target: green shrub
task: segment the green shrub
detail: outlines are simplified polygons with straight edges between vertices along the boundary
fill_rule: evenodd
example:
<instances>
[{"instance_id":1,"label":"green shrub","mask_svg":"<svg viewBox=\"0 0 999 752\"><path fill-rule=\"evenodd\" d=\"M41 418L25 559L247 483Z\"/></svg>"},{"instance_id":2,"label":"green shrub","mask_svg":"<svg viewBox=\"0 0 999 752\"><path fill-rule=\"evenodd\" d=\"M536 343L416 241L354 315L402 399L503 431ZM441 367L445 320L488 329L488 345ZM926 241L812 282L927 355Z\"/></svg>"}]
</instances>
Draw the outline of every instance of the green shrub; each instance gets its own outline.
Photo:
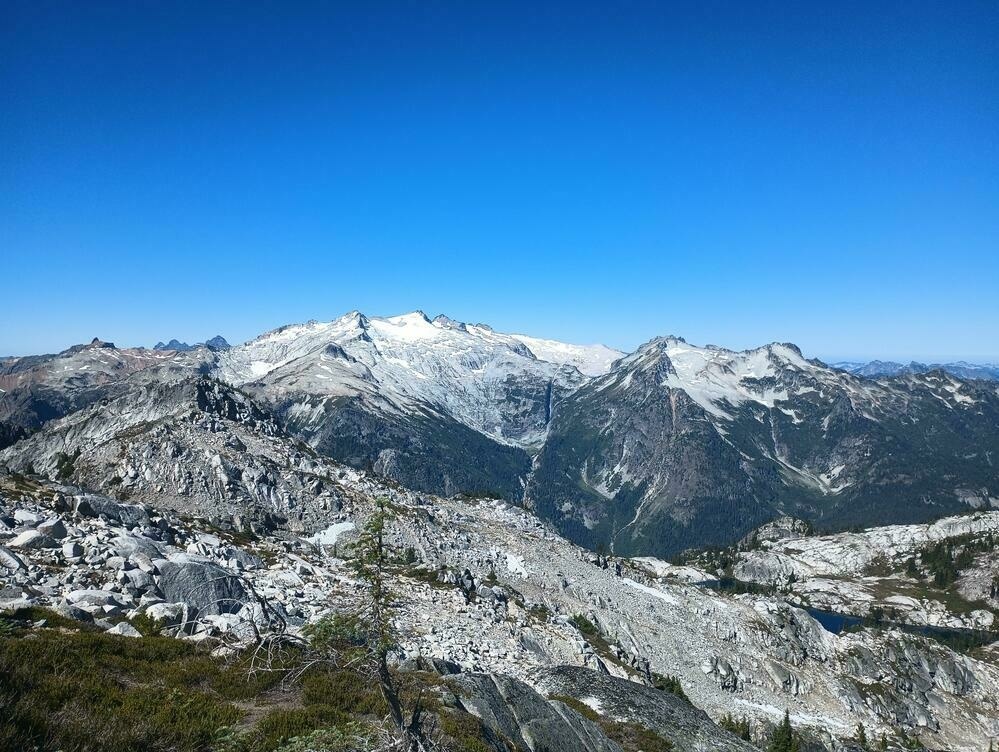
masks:
<instances>
[{"instance_id":1,"label":"green shrub","mask_svg":"<svg viewBox=\"0 0 999 752\"><path fill-rule=\"evenodd\" d=\"M719 722L720 726L734 735L746 741L751 741L751 730L749 721L747 717L735 718L731 714L727 714Z\"/></svg>"},{"instance_id":2,"label":"green shrub","mask_svg":"<svg viewBox=\"0 0 999 752\"><path fill-rule=\"evenodd\" d=\"M79 458L81 450L77 449L72 456L62 452L56 453L56 471L55 476L56 480L65 480L71 478L75 471L75 460Z\"/></svg>"},{"instance_id":3,"label":"green shrub","mask_svg":"<svg viewBox=\"0 0 999 752\"><path fill-rule=\"evenodd\" d=\"M466 712L451 710L440 714L439 721L439 730L452 742L448 748L454 752L493 752L495 748L486 742L487 732L478 718Z\"/></svg>"},{"instance_id":4,"label":"green shrub","mask_svg":"<svg viewBox=\"0 0 999 752\"><path fill-rule=\"evenodd\" d=\"M327 705L313 705L303 708L279 708L272 710L257 723L252 733L253 743L251 750L273 750L295 738L304 736L324 727L337 726L345 726L351 722L351 718L339 710Z\"/></svg>"},{"instance_id":5,"label":"green shrub","mask_svg":"<svg viewBox=\"0 0 999 752\"><path fill-rule=\"evenodd\" d=\"M375 742L371 728L360 724L353 723L342 727L329 727L316 730L304 736L295 737L278 747L275 752L356 752L360 749L374 748Z\"/></svg>"},{"instance_id":6,"label":"green shrub","mask_svg":"<svg viewBox=\"0 0 999 752\"><path fill-rule=\"evenodd\" d=\"M263 674L249 679L242 663L225 664L200 646L160 636L132 639L96 632L66 632L43 628L0 639L0 697L9 698L0 719L0 749L83 750L146 750L205 750L220 728L234 724L244 713L231 702L255 696L280 681L279 674Z\"/></svg>"},{"instance_id":7,"label":"green shrub","mask_svg":"<svg viewBox=\"0 0 999 752\"><path fill-rule=\"evenodd\" d=\"M665 675L653 674L653 681L654 685L658 690L670 693L680 698L689 703L689 699L685 693L678 677L671 675Z\"/></svg>"},{"instance_id":8,"label":"green shrub","mask_svg":"<svg viewBox=\"0 0 999 752\"><path fill-rule=\"evenodd\" d=\"M305 705L327 705L345 713L362 716L384 717L388 711L388 707L377 686L356 673L347 671L314 671L305 676L302 683L302 698Z\"/></svg>"}]
</instances>

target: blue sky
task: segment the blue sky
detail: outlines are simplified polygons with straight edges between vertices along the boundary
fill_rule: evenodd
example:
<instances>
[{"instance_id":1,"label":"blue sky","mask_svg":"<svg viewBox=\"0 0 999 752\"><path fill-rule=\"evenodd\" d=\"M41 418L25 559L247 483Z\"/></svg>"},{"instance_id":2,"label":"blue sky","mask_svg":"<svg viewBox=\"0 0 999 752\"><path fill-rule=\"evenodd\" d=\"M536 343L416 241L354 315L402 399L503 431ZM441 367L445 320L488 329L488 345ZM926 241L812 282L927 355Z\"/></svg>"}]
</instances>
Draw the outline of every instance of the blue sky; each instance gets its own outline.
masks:
<instances>
[{"instance_id":1,"label":"blue sky","mask_svg":"<svg viewBox=\"0 0 999 752\"><path fill-rule=\"evenodd\" d=\"M999 359L999 9L995 2L681 3L474 3L5 3L0 10L0 79L5 101L0 117L0 263L5 314L0 320L0 354L57 350L97 335L130 346L173 337L194 341L220 332L234 342L291 321L331 318L351 309L386 315L418 308L511 331L631 348L656 334L676 333L694 342L746 347L773 340L797 342L807 354L828 358L857 357Z\"/></svg>"}]
</instances>

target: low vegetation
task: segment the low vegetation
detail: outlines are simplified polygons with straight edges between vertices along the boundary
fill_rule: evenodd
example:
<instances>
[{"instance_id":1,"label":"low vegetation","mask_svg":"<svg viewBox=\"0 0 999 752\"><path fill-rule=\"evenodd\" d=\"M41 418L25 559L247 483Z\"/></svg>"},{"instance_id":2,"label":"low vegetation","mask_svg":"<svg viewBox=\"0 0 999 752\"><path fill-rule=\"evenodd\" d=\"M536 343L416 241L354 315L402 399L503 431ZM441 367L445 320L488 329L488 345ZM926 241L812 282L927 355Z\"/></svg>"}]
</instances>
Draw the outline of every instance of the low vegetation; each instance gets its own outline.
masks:
<instances>
[{"instance_id":1,"label":"low vegetation","mask_svg":"<svg viewBox=\"0 0 999 752\"><path fill-rule=\"evenodd\" d=\"M250 681L238 665L227 666L196 646L168 638L131 639L89 631L70 632L58 627L28 630L15 628L0 638L0 727L0 749L116 750L197 750L207 748L221 729L236 723L244 715L236 703L264 691L261 680Z\"/></svg>"},{"instance_id":2,"label":"low vegetation","mask_svg":"<svg viewBox=\"0 0 999 752\"><path fill-rule=\"evenodd\" d=\"M727 714L719 720L719 725L723 728L739 738L747 741L751 741L751 727L748 717L744 716L738 718L734 717L730 714Z\"/></svg>"},{"instance_id":3,"label":"low vegetation","mask_svg":"<svg viewBox=\"0 0 999 752\"><path fill-rule=\"evenodd\" d=\"M249 653L227 660L212 654L207 646L165 637L130 638L111 635L40 609L26 609L0 620L0 749L75 752L279 752L375 749L389 732L384 721L390 712L378 682L365 672L321 662L312 663L301 673L305 655L291 650L266 670L253 670ZM397 680L407 697L429 698L437 677L411 671ZM475 750L463 725L463 740L444 749ZM426 709L437 709L437 703L423 700ZM452 719L442 730L462 725Z\"/></svg>"}]
</instances>

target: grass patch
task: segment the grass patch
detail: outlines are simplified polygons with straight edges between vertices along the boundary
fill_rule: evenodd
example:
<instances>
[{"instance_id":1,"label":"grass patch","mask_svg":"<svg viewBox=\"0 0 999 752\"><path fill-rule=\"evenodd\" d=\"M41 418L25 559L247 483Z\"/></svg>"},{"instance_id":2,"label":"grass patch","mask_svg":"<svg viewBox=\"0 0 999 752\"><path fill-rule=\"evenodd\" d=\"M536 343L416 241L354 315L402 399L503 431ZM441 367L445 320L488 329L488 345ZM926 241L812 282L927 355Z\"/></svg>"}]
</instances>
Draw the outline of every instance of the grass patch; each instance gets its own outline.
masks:
<instances>
[{"instance_id":1,"label":"grass patch","mask_svg":"<svg viewBox=\"0 0 999 752\"><path fill-rule=\"evenodd\" d=\"M14 636L40 622L44 622L43 627L47 629L61 629L93 631L98 631L97 627L66 617L46 608L35 606L27 606L18 609L8 614L0 615L0 633L9 636Z\"/></svg>"},{"instance_id":2,"label":"grass patch","mask_svg":"<svg viewBox=\"0 0 999 752\"><path fill-rule=\"evenodd\" d=\"M283 671L249 674L247 655L226 660L212 655L208 646L155 635L156 624L139 624L150 637L132 638L110 635L40 608L25 608L0 620L0 749L42 752L324 752L351 752L384 735L388 709L377 681L365 674L321 664L312 668L292 687L283 686ZM428 728L448 738L448 749L457 752L486 752L505 742L470 713L443 707L438 693L446 680L433 673L414 671L397 675L407 718L419 699ZM285 668L299 663L303 657L291 650ZM45 628L32 626L44 618ZM666 749L649 746L646 752Z\"/></svg>"},{"instance_id":3,"label":"grass patch","mask_svg":"<svg viewBox=\"0 0 999 752\"><path fill-rule=\"evenodd\" d=\"M439 730L452 742L448 748L454 752L494 752L494 747L487 743L488 733L480 720L469 713L454 710L443 712L439 715Z\"/></svg>"},{"instance_id":4,"label":"grass patch","mask_svg":"<svg viewBox=\"0 0 999 752\"><path fill-rule=\"evenodd\" d=\"M189 644L165 638L132 639L91 632L67 633L43 629L27 636L0 639L0 697L10 698L0 723L0 749L115 750L197 750L206 748L220 728L236 722L242 713L225 698L251 689L246 681L238 681L210 657Z\"/></svg>"}]
</instances>

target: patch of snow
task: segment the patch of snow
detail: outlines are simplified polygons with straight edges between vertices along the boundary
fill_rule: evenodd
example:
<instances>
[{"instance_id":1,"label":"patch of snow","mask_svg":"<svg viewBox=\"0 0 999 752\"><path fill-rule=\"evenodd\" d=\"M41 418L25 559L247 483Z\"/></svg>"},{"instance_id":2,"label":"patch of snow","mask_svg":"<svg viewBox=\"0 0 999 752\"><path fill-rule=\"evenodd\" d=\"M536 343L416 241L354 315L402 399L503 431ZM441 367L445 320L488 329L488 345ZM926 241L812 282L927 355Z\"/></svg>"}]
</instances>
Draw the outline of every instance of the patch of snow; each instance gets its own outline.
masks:
<instances>
[{"instance_id":1,"label":"patch of snow","mask_svg":"<svg viewBox=\"0 0 999 752\"><path fill-rule=\"evenodd\" d=\"M252 377L257 378L265 375L278 366L264 361L254 361L250 363L249 371Z\"/></svg>"},{"instance_id":2,"label":"patch of snow","mask_svg":"<svg viewBox=\"0 0 999 752\"><path fill-rule=\"evenodd\" d=\"M325 529L306 539L317 545L328 546L334 546L342 534L352 531L357 528L353 521L344 521L335 523Z\"/></svg>"},{"instance_id":3,"label":"patch of snow","mask_svg":"<svg viewBox=\"0 0 999 752\"><path fill-rule=\"evenodd\" d=\"M527 577L528 573L523 556L510 552L506 552L505 556L506 566L507 570L513 574L519 575L523 577Z\"/></svg>"},{"instance_id":4,"label":"patch of snow","mask_svg":"<svg viewBox=\"0 0 999 752\"><path fill-rule=\"evenodd\" d=\"M679 605L677 600L672 596L662 590L642 584L630 578L625 577L620 580L630 587L643 592L674 605Z\"/></svg>"},{"instance_id":5,"label":"patch of snow","mask_svg":"<svg viewBox=\"0 0 999 752\"><path fill-rule=\"evenodd\" d=\"M558 364L575 366L581 373L590 376L599 376L608 372L614 362L623 357L625 353L601 344L589 345L575 345L553 340L542 339L519 334L508 335L523 343L540 360Z\"/></svg>"}]
</instances>

